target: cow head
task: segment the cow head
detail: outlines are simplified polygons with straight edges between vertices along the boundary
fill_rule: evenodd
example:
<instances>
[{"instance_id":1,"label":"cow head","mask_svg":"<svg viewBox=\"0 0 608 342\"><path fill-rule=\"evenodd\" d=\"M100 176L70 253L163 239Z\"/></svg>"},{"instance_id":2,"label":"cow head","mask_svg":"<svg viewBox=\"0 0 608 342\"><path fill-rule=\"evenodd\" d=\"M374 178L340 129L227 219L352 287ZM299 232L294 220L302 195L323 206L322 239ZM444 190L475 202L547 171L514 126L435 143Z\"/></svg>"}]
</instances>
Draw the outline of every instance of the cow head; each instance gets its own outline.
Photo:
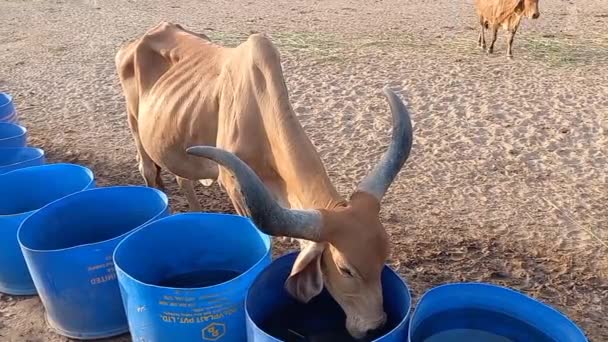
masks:
<instances>
[{"instance_id":1,"label":"cow head","mask_svg":"<svg viewBox=\"0 0 608 342\"><path fill-rule=\"evenodd\" d=\"M409 115L404 105L393 92L384 88L393 116L393 134L390 146L374 169L363 179L349 201L334 208L303 210L286 209L277 203L251 168L233 154L217 148L206 146L190 147L188 153L214 160L230 172L238 181L242 197L252 219L261 230L272 236L284 236L309 240L309 244L300 252L285 285L288 292L301 302L307 302L319 294L325 287L346 313L347 319L346 326L350 334L356 338L365 337L385 324L386 320L383 304L381 273L389 254L389 241L385 230L379 220L380 204L381 200L408 157L412 144L412 127Z\"/></svg>"},{"instance_id":2,"label":"cow head","mask_svg":"<svg viewBox=\"0 0 608 342\"><path fill-rule=\"evenodd\" d=\"M529 18L537 19L540 15L538 3L539 3L539 0L524 0L524 14Z\"/></svg>"}]
</instances>

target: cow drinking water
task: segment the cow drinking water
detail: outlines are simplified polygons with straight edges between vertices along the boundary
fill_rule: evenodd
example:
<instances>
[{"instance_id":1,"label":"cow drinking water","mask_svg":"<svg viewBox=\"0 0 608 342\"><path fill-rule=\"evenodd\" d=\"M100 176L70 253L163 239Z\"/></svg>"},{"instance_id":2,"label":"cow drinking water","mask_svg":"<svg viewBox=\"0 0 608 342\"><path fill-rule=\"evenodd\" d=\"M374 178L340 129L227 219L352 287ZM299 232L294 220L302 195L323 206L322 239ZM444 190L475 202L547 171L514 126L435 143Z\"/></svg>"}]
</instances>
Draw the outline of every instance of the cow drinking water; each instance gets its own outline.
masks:
<instances>
[{"instance_id":1,"label":"cow drinking water","mask_svg":"<svg viewBox=\"0 0 608 342\"><path fill-rule=\"evenodd\" d=\"M213 43L205 35L192 32L174 24L163 22L136 40L123 46L116 55L116 65L125 98L129 123L137 150L140 172L149 186L161 187L159 172L164 168L175 175L193 210L201 209L193 190L193 181L204 181L206 185L215 180L226 190L238 214L251 217L259 229L272 236L299 238L301 249L285 285L288 293L306 303L326 288L346 313L348 331L354 338L361 338L386 323L381 284L381 272L389 254L390 247L387 234L379 219L381 200L407 159L412 145L412 128L409 115L404 105L392 91L384 89L393 117L392 140L387 151L349 199L341 197L332 184L317 152L299 122L290 104L278 52L270 40L259 34L251 35L245 42L234 48L227 48Z\"/></svg>"}]
</instances>

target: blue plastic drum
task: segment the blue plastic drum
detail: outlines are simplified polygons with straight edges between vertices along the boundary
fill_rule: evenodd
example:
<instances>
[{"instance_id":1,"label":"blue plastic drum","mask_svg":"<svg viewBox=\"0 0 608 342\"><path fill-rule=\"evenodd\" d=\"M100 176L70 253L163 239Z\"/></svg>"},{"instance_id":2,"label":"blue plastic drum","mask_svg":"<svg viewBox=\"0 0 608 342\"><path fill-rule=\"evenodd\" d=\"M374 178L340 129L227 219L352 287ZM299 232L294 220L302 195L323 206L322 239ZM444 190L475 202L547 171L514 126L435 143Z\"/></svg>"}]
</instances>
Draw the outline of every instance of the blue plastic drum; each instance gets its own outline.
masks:
<instances>
[{"instance_id":1,"label":"blue plastic drum","mask_svg":"<svg viewBox=\"0 0 608 342\"><path fill-rule=\"evenodd\" d=\"M528 296L504 287L482 283L457 283L444 285L431 289L422 296L410 321L410 342L445 342L476 341L499 342L582 342L587 340L582 331L567 317L554 309Z\"/></svg>"},{"instance_id":2,"label":"blue plastic drum","mask_svg":"<svg viewBox=\"0 0 608 342\"><path fill-rule=\"evenodd\" d=\"M288 294L284 288L284 284L297 257L297 253L291 253L277 259L261 273L251 286L248 292L245 306L247 317L247 342L302 341L356 341L346 332L345 325L346 318L343 311L326 290L306 304L299 303ZM383 332L372 341L401 342L407 340L411 301L410 292L405 282L390 267L385 266L381 277L383 287L384 307L388 320Z\"/></svg>"},{"instance_id":3,"label":"blue plastic drum","mask_svg":"<svg viewBox=\"0 0 608 342\"><path fill-rule=\"evenodd\" d=\"M128 233L144 224L168 214L168 200L165 194L153 188L136 186L122 186L91 189L67 196L44 207L27 218L19 228L18 239L29 270L46 312L47 324L61 335L78 339L97 339L121 334L128 331L127 319L124 311L112 258L112 254L116 246ZM137 252L150 257L148 249L144 248Z\"/></svg>"},{"instance_id":4,"label":"blue plastic drum","mask_svg":"<svg viewBox=\"0 0 608 342\"><path fill-rule=\"evenodd\" d=\"M70 194L90 188L95 186L93 174L88 168L72 164L50 164L25 168L0 175L0 292L15 295L32 295L37 293L28 270L17 240L17 231L22 222L37 210L51 202Z\"/></svg>"},{"instance_id":5,"label":"blue plastic drum","mask_svg":"<svg viewBox=\"0 0 608 342\"><path fill-rule=\"evenodd\" d=\"M0 91L0 122L17 123L18 120L12 97L8 94Z\"/></svg>"},{"instance_id":6,"label":"blue plastic drum","mask_svg":"<svg viewBox=\"0 0 608 342\"><path fill-rule=\"evenodd\" d=\"M0 122L0 148L15 147L23 147L27 146L27 131L25 127L16 124L4 122Z\"/></svg>"},{"instance_id":7,"label":"blue plastic drum","mask_svg":"<svg viewBox=\"0 0 608 342\"><path fill-rule=\"evenodd\" d=\"M271 260L269 237L258 230L248 218L234 215L201 213L189 213L171 216L152 223L132 233L119 244L114 255L121 291L133 341L207 341L242 342L246 339L244 303L246 292L253 280Z\"/></svg>"},{"instance_id":8,"label":"blue plastic drum","mask_svg":"<svg viewBox=\"0 0 608 342\"><path fill-rule=\"evenodd\" d=\"M12 148L0 148L0 175L20 168L45 164L45 154L42 149L30 147L24 147L16 148L10 147Z\"/></svg>"}]
</instances>

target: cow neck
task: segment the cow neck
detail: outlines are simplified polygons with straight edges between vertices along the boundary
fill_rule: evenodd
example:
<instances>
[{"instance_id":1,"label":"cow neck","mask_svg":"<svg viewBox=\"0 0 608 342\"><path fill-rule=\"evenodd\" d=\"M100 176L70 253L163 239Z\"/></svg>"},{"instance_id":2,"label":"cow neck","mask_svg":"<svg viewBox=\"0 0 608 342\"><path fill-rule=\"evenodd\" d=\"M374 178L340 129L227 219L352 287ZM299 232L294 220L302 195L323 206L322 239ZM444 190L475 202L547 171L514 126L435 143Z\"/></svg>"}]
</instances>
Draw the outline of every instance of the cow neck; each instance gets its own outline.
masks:
<instances>
[{"instance_id":1,"label":"cow neck","mask_svg":"<svg viewBox=\"0 0 608 342\"><path fill-rule=\"evenodd\" d=\"M284 79L278 52L261 42L252 55L253 67L243 72L250 76L252 94L256 97L265 130L274 161L275 170L282 180L286 199L292 208L305 209L315 209L332 208L344 202L330 181L324 166L314 146L308 137L296 116L290 103L288 91ZM234 81L241 78L232 76Z\"/></svg>"},{"instance_id":2,"label":"cow neck","mask_svg":"<svg viewBox=\"0 0 608 342\"><path fill-rule=\"evenodd\" d=\"M305 209L332 209L343 204L344 200L338 193L331 182L317 151L297 119L289 103L277 108L282 110L276 111L274 115L268 115L264 120L269 132L274 132L269 137L275 159L275 163L277 170L285 184L289 204L292 208Z\"/></svg>"}]
</instances>

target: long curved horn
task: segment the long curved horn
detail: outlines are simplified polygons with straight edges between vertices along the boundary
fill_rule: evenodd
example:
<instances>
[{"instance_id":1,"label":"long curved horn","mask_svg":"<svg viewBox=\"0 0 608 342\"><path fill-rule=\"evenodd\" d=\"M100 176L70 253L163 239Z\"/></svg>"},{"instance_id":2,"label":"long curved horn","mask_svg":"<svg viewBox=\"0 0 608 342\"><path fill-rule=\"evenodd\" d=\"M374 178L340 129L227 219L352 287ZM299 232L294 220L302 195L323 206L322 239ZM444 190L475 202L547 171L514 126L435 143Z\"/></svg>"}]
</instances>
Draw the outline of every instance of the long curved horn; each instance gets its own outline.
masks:
<instances>
[{"instance_id":1,"label":"long curved horn","mask_svg":"<svg viewBox=\"0 0 608 342\"><path fill-rule=\"evenodd\" d=\"M277 236L284 236L315 241L319 241L322 227L321 214L315 210L295 210L284 208L275 201L260 179L249 166L234 154L219 148L208 146L194 146L186 150L187 154L206 158L214 161L221 165L235 177L240 187L239 191L245 204L249 211L249 215L259 229L268 235Z\"/></svg>"},{"instance_id":2,"label":"long curved horn","mask_svg":"<svg viewBox=\"0 0 608 342\"><path fill-rule=\"evenodd\" d=\"M384 154L379 162L372 170L360 183L358 187L358 191L363 191L373 195L380 201L383 197L400 170L409 156L412 145L413 139L412 125L410 116L405 106L395 93L385 86L383 91L388 100L392 113L393 123L392 140L388 149Z\"/></svg>"}]
</instances>

